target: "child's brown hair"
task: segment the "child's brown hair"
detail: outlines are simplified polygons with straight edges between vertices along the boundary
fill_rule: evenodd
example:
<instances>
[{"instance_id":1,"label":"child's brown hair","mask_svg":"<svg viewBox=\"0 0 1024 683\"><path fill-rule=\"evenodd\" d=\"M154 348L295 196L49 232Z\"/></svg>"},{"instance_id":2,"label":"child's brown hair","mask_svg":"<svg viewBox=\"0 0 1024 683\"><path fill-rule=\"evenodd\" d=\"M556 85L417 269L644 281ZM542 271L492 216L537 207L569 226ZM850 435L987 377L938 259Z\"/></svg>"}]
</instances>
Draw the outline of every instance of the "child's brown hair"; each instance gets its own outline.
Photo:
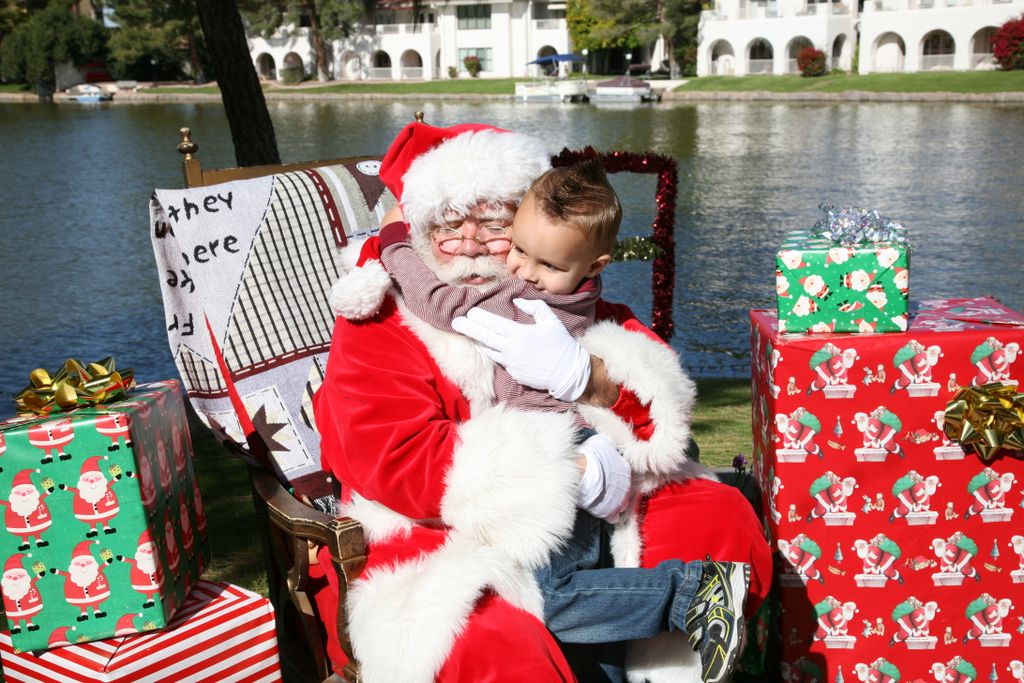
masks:
<instances>
[{"instance_id":1,"label":"child's brown hair","mask_svg":"<svg viewBox=\"0 0 1024 683\"><path fill-rule=\"evenodd\" d=\"M609 181L601 161L596 158L570 166L552 168L536 179L527 191L527 195L532 195L538 209L552 221L569 226L582 233L603 253L612 254L621 222L622 212L619 200Z\"/></svg>"}]
</instances>

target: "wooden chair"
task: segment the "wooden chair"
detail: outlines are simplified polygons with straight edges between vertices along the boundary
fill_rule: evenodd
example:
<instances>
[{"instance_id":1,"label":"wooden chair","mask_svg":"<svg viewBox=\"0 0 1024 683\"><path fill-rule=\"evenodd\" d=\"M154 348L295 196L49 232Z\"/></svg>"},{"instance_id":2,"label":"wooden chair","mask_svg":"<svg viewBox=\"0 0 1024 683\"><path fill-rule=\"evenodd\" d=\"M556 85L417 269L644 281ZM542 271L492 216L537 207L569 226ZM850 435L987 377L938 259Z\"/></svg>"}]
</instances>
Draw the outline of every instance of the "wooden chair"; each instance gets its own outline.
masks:
<instances>
[{"instance_id":1,"label":"wooden chair","mask_svg":"<svg viewBox=\"0 0 1024 683\"><path fill-rule=\"evenodd\" d=\"M323 377L319 357L325 355L333 323L326 300L332 278L330 257L320 263L326 273L305 273L303 277L328 283L326 289L312 293L312 308L327 310L306 342L275 347L254 360L232 350L250 340L232 338L232 326L245 314L240 299L262 248L254 239L250 257L239 274L239 287L225 289L222 295L237 297L221 332L206 307L217 307L203 291L200 303L181 297L186 269L210 262L209 247L227 248L229 238L236 252L241 239L234 233L195 237L193 247L160 242L170 237L184 241L182 211L194 208L198 217L207 197L215 197L208 206L220 213L229 205L236 211L240 201L272 187L259 231L280 229L279 222L297 221L288 228L302 232L297 239L341 246L348 238L377 228L372 219L395 203L374 173L379 157L328 160L268 166L214 170L202 169L189 129L183 127L178 151L184 155L183 168L187 191L156 191L151 207L154 248L162 269L169 274L162 285L172 349L193 405L227 447L245 461L250 473L255 507L264 523L271 597L277 609L284 666L309 669L308 661L295 663L289 636L296 623L319 680L359 682L360 674L346 630L344 602L347 589L365 565L366 545L360 525L352 519L332 515L325 491L335 484L319 471L291 478L282 466L278 433L285 421L272 415L283 403L263 402L263 394L277 400L275 392L250 386L262 376L280 372L282 357L300 372L303 358ZM673 160L651 154L635 164L625 163L638 155L603 155L609 172L635 170L658 173L658 213L653 230L658 254L652 278L655 329L666 338L671 332L673 238L672 231L676 174ZM311 595L309 577L312 548L327 547L342 594L335 628L350 663L340 676L331 672ZM279 188L288 188L290 200L318 192L320 199L312 198L299 218L277 215L292 203L278 201ZM296 296L295 291L283 286L262 290L261 297L273 300ZM590 149L579 152L563 151L554 163L564 163L599 154ZM296 424L306 413L288 402L285 407ZM319 463L319 445L312 440L305 446ZM238 425L227 425L229 410L237 415ZM302 402L316 389L308 380ZM205 355L195 350L207 342L211 347ZM172 263L179 249L186 263ZM210 188L210 195L183 194ZM260 185L255 193L243 181ZM213 222L211 229L224 230L222 223ZM356 197L343 198L343 189ZM317 215L308 217L312 205ZM230 267L221 274L230 277Z\"/></svg>"}]
</instances>

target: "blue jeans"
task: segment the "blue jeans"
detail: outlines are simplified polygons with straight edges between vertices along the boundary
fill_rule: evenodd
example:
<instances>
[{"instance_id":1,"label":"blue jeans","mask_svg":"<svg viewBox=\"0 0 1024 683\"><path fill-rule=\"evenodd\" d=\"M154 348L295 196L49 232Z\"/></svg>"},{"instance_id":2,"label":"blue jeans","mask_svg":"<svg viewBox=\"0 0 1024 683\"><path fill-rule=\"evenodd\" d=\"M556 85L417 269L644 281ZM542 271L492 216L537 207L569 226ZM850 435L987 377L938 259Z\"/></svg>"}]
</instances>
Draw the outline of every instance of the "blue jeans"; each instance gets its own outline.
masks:
<instances>
[{"instance_id":1,"label":"blue jeans","mask_svg":"<svg viewBox=\"0 0 1024 683\"><path fill-rule=\"evenodd\" d=\"M582 681L623 681L624 641L649 638L665 631L685 630L685 615L700 584L702 570L700 561L667 560L652 568L615 568L611 559L609 525L583 511L578 511L572 536L565 546L551 554L550 563L534 572L544 599L545 625L564 646L565 654Z\"/></svg>"}]
</instances>

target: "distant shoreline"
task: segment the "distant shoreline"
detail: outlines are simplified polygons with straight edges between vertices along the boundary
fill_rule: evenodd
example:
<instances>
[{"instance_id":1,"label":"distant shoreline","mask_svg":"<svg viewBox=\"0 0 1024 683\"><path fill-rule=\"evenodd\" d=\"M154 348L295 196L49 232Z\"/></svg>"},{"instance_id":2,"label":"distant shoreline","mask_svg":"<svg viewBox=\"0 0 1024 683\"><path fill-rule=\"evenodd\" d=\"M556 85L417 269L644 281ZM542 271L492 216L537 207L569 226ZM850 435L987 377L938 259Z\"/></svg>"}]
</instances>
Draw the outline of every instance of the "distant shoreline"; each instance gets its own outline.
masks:
<instances>
[{"instance_id":1,"label":"distant shoreline","mask_svg":"<svg viewBox=\"0 0 1024 683\"><path fill-rule=\"evenodd\" d=\"M738 91L684 91L663 91L663 101L686 102L727 101L828 102L832 103L859 102L927 102L1015 104L1024 103L1024 91L1014 91L987 93L867 91L853 90L837 92L775 92L760 90ZM344 92L339 93L305 92L298 88L293 90L271 90L263 92L267 101L296 101L353 99L376 100L380 99L447 100L514 100L513 94ZM219 102L221 98L218 93L183 93L177 85L174 92L161 93L159 88L119 92L110 104L135 104L157 102ZM0 102L33 103L39 101L33 92L0 92ZM651 83L657 90L657 80Z\"/></svg>"}]
</instances>

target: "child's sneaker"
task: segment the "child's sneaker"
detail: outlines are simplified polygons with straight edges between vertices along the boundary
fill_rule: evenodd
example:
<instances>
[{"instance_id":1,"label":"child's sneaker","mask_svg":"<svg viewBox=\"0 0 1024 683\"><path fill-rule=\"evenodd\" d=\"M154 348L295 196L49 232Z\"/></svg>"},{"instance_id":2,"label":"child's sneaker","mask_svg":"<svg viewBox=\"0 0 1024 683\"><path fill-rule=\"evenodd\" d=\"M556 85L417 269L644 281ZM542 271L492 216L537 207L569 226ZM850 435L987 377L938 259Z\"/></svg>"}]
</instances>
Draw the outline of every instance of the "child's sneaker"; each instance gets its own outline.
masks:
<instances>
[{"instance_id":1,"label":"child's sneaker","mask_svg":"<svg viewBox=\"0 0 1024 683\"><path fill-rule=\"evenodd\" d=\"M750 568L747 564L706 560L702 562L702 578L697 592L687 612L685 623L689 641L700 657L703 683L717 683L726 679L731 673L741 644L745 623L743 615L743 606L748 593Z\"/></svg>"}]
</instances>

